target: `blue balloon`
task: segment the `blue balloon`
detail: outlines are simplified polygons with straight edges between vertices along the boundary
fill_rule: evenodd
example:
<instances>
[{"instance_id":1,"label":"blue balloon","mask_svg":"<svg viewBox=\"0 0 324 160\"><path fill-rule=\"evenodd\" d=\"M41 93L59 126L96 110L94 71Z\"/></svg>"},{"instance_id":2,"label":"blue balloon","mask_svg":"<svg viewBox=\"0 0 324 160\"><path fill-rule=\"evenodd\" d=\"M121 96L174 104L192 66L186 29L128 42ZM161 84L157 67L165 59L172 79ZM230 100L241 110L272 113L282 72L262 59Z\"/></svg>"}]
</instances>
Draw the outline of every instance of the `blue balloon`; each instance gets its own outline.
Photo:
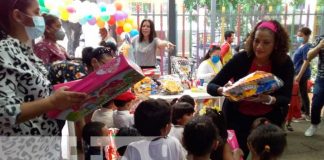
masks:
<instances>
[{"instance_id":1,"label":"blue balloon","mask_svg":"<svg viewBox=\"0 0 324 160\"><path fill-rule=\"evenodd\" d=\"M82 26L83 25L87 23L88 22L87 17L84 17L80 19L79 22Z\"/></svg>"},{"instance_id":2,"label":"blue balloon","mask_svg":"<svg viewBox=\"0 0 324 160\"><path fill-rule=\"evenodd\" d=\"M130 34L131 37L134 37L138 35L139 34L138 30L134 29L132 29L129 34Z\"/></svg>"}]
</instances>

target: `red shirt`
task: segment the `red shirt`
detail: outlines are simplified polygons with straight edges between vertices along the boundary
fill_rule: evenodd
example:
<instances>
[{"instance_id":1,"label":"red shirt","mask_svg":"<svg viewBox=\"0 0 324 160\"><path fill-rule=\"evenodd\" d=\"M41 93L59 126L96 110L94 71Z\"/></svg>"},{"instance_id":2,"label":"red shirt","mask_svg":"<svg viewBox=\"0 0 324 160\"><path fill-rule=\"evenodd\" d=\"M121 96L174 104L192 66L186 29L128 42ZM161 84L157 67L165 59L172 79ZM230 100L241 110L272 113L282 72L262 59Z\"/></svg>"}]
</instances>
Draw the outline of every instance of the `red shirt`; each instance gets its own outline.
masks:
<instances>
[{"instance_id":1,"label":"red shirt","mask_svg":"<svg viewBox=\"0 0 324 160\"><path fill-rule=\"evenodd\" d=\"M36 44L35 43L34 50L35 54L41 59L43 60L44 64L50 64L56 61L61 60L66 60L67 58L67 53L65 49L57 43L50 41L44 39Z\"/></svg>"},{"instance_id":2,"label":"red shirt","mask_svg":"<svg viewBox=\"0 0 324 160\"><path fill-rule=\"evenodd\" d=\"M243 114L253 116L258 116L263 115L270 112L273 108L271 105L267 105L260 103L248 101L244 101L244 100L240 102L239 107L239 111ZM270 64L268 65L260 66L256 65L255 61L253 61L252 65L249 71L249 73L252 73L256 71L262 71L266 72L271 73L272 68Z\"/></svg>"}]
</instances>

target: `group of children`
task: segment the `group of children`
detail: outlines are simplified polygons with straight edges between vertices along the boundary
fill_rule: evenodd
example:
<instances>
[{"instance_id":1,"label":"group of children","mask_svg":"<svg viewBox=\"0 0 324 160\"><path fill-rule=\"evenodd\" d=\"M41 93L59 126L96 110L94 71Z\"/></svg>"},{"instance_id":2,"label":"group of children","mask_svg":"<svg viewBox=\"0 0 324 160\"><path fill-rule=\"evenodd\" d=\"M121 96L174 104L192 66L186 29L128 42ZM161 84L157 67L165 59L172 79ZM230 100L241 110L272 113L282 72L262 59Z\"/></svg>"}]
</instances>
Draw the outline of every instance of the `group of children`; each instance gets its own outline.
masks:
<instances>
[{"instance_id":1,"label":"group of children","mask_svg":"<svg viewBox=\"0 0 324 160\"><path fill-rule=\"evenodd\" d=\"M150 99L143 101L137 105L134 114L130 114L129 109L135 97L129 92L125 92L107 104L107 110L111 110L113 118L109 118L114 122L104 123L108 121L97 122L96 116L100 115L104 108L97 110L93 115L92 121L85 126L83 130L83 139L87 147L85 158L89 160L91 156L99 156L103 159L108 159L102 142L106 142L107 130L111 126L119 128L114 140L107 142L119 153L113 158L125 160L162 159L180 160L184 159L193 160L207 160L211 159L238 160L243 158L243 152L239 149L233 150L227 141L228 135L226 128L226 124L222 112L215 110L211 108L207 108L205 113L201 115L196 114L195 107L195 102L193 98L187 95L175 100L170 103L162 99ZM249 156L244 156L254 160L268 160L278 158L283 152L286 145L286 134L282 129L272 124L266 118L258 118L251 128L251 132L248 138L248 146L250 150ZM100 138L90 142L90 137L99 136ZM117 107L117 111L112 110L112 103ZM92 147L94 142L96 147Z\"/></svg>"}]
</instances>

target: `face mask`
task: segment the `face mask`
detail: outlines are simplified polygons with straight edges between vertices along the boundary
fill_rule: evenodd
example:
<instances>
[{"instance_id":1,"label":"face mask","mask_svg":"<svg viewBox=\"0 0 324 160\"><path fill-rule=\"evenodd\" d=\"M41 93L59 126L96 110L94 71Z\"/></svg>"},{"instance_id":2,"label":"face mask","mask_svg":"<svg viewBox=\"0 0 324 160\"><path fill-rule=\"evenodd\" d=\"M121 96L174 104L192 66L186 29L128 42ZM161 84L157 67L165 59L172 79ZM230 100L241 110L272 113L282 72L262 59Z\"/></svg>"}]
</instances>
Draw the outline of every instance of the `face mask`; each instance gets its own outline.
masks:
<instances>
[{"instance_id":1,"label":"face mask","mask_svg":"<svg viewBox=\"0 0 324 160\"><path fill-rule=\"evenodd\" d=\"M25 29L30 40L31 39L35 39L43 35L45 30L45 22L43 17L39 16L32 16L32 18L34 25L33 27L25 26Z\"/></svg>"},{"instance_id":2,"label":"face mask","mask_svg":"<svg viewBox=\"0 0 324 160\"><path fill-rule=\"evenodd\" d=\"M211 58L211 60L215 65L219 60L220 62L220 57L215 55L214 54Z\"/></svg>"},{"instance_id":3,"label":"face mask","mask_svg":"<svg viewBox=\"0 0 324 160\"><path fill-rule=\"evenodd\" d=\"M304 42L304 38L302 37L297 36L297 42L299 43L303 43Z\"/></svg>"},{"instance_id":4,"label":"face mask","mask_svg":"<svg viewBox=\"0 0 324 160\"><path fill-rule=\"evenodd\" d=\"M55 34L56 40L60 40L60 41L64 40L65 34L63 30L62 29L58 30Z\"/></svg>"}]
</instances>

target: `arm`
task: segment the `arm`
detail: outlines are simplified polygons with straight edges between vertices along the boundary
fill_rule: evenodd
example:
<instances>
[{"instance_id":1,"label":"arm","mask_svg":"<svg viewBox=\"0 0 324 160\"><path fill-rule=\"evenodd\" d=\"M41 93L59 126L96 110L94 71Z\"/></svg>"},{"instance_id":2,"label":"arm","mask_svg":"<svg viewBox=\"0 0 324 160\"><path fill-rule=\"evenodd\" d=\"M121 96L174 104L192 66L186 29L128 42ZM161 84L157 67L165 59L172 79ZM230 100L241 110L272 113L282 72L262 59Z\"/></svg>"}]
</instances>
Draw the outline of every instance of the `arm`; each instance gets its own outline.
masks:
<instances>
[{"instance_id":1,"label":"arm","mask_svg":"<svg viewBox=\"0 0 324 160\"><path fill-rule=\"evenodd\" d=\"M322 40L321 40L319 44L314 48L309 51L307 55L307 59L309 59L309 61L310 61L316 57L319 53L321 49L324 49L324 39Z\"/></svg>"},{"instance_id":2,"label":"arm","mask_svg":"<svg viewBox=\"0 0 324 160\"><path fill-rule=\"evenodd\" d=\"M221 48L221 58L223 58L228 51L229 51L230 47L226 42Z\"/></svg>"},{"instance_id":3,"label":"arm","mask_svg":"<svg viewBox=\"0 0 324 160\"><path fill-rule=\"evenodd\" d=\"M162 49L166 48L171 49L175 47L175 45L168 41L159 39L158 37L157 40L157 47L161 49Z\"/></svg>"},{"instance_id":4,"label":"arm","mask_svg":"<svg viewBox=\"0 0 324 160\"><path fill-rule=\"evenodd\" d=\"M210 95L215 96L221 96L222 94L223 86L232 78L239 73L242 67L240 62L245 60L243 57L245 53L239 53L230 60L220 71L209 83L207 87L207 91Z\"/></svg>"},{"instance_id":5,"label":"arm","mask_svg":"<svg viewBox=\"0 0 324 160\"><path fill-rule=\"evenodd\" d=\"M301 78L304 74L306 70L309 65L310 61L307 57L307 53L308 53L310 48L310 44L305 44L308 45L304 47L308 47L303 50L303 63L300 69L300 70L296 76L295 79L295 80L298 84L299 82L301 79Z\"/></svg>"},{"instance_id":6,"label":"arm","mask_svg":"<svg viewBox=\"0 0 324 160\"><path fill-rule=\"evenodd\" d=\"M200 79L204 79L211 78L209 79L213 78L216 74L215 74L211 72L210 72L209 68L211 67L206 63L205 62L204 60L199 66L197 72L197 78Z\"/></svg>"}]
</instances>

